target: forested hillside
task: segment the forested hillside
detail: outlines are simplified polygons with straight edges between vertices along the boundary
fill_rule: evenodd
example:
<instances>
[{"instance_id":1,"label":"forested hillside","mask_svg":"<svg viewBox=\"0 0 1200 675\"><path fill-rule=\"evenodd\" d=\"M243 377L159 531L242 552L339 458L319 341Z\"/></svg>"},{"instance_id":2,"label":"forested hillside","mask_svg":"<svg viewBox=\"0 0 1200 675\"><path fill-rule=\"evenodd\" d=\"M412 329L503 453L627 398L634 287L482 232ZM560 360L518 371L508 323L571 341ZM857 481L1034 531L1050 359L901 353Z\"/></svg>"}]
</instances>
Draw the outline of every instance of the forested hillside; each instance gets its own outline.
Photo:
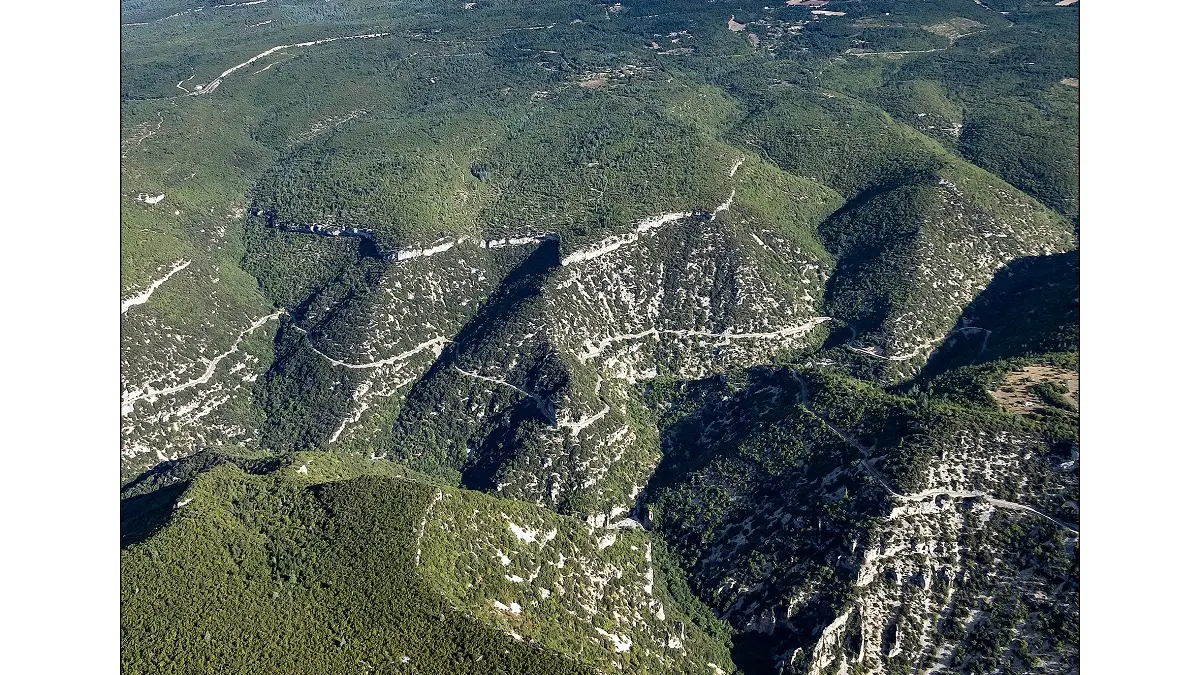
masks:
<instances>
[{"instance_id":1,"label":"forested hillside","mask_svg":"<svg viewBox=\"0 0 1200 675\"><path fill-rule=\"evenodd\" d=\"M1079 6L1029 0L780 0L761 7L666 0L305 1L122 0L122 656L128 672L295 672L976 673L1078 673L1079 131Z\"/></svg>"}]
</instances>

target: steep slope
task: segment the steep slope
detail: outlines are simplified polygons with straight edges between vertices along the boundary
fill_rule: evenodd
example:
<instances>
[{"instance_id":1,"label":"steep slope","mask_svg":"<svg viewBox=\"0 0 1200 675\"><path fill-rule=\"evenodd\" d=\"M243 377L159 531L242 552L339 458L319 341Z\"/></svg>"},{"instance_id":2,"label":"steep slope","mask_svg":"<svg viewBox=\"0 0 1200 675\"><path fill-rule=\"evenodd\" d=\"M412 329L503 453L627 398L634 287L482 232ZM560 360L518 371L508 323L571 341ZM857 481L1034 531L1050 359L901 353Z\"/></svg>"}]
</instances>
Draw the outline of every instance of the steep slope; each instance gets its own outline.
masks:
<instances>
[{"instance_id":1,"label":"steep slope","mask_svg":"<svg viewBox=\"0 0 1200 675\"><path fill-rule=\"evenodd\" d=\"M583 250L584 256L570 253L515 305L506 305L506 314L484 315L485 333L468 332L455 338L455 352L415 390L397 427L398 434L419 444L425 439L462 437L468 446L500 451L473 427L494 428L494 416L507 416L512 403L525 408L532 438L506 468L499 457L478 460L494 466L491 480L474 479L479 487L515 487L509 494L554 505L560 502L559 493L574 499L573 510L626 508L656 460L631 412L627 383L667 374L697 376L805 344L822 319L814 315L814 297L805 288L820 292L817 261L796 260L786 239L770 239L794 277L779 279L759 262L767 248L727 232L721 215L715 221L693 215ZM511 403L484 414L482 392ZM678 261L690 253L692 261L681 267Z\"/></svg>"},{"instance_id":2,"label":"steep slope","mask_svg":"<svg viewBox=\"0 0 1200 675\"><path fill-rule=\"evenodd\" d=\"M122 429L123 659L129 672L678 672L683 673L1078 672L1078 418L1077 10L1017 1L1002 11L966 0L746 8L732 2L504 3L233 3L122 2Z\"/></svg>"},{"instance_id":3,"label":"steep slope","mask_svg":"<svg viewBox=\"0 0 1200 675\"><path fill-rule=\"evenodd\" d=\"M291 195L308 174L292 165L271 173L254 189L246 263L276 302L290 306L295 323L277 341L276 362L258 389L267 416L263 443L281 449L340 444L372 453L389 450L381 430L394 418L397 456L428 473L586 515L627 510L655 463L656 438L631 418L625 385L663 373L697 376L814 343L828 261L814 227L836 207L836 193L722 145L691 121L646 111L657 123L677 131L649 144L651 128L633 129L618 147L596 143L619 132L610 126L584 127L585 146L551 135L541 140L541 162L514 169L514 157L528 155L531 136L508 134L457 173L494 200L471 218L438 221L438 230L409 226L406 216L373 211L381 185L364 194L335 167L318 175L331 182L309 193ZM538 220L513 200L545 187L547 180L565 193L560 206L585 210ZM365 147L377 132L369 121L344 130L320 157L332 167L349 147ZM544 104L543 116L575 116L596 106L569 92ZM648 183L636 169L640 164L677 181ZM617 216L651 206L666 210L623 222ZM604 167L573 181L565 167ZM340 203L336 212L318 213L311 203ZM337 196L313 200L328 190Z\"/></svg>"},{"instance_id":4,"label":"steep slope","mask_svg":"<svg viewBox=\"0 0 1200 675\"><path fill-rule=\"evenodd\" d=\"M635 521L623 521L608 528L594 528L571 518L562 518L518 500L499 502L474 492L450 491L434 494L421 535L418 570L456 604L488 617L496 626L563 653L574 654L584 663L607 664L622 672L711 672L709 663L725 671L732 668L722 641L727 630L706 612L689 616L686 595L678 599L669 594L661 564L655 559L655 544Z\"/></svg>"},{"instance_id":5,"label":"steep slope","mask_svg":"<svg viewBox=\"0 0 1200 675\"><path fill-rule=\"evenodd\" d=\"M918 378L927 380L962 365L1052 353L1077 353L1079 349L1079 251L1017 259L998 272L992 282L963 311L949 340L938 348Z\"/></svg>"},{"instance_id":6,"label":"steep slope","mask_svg":"<svg viewBox=\"0 0 1200 675\"><path fill-rule=\"evenodd\" d=\"M1046 672L1075 672L1078 666L1068 645L1078 628L1077 467L1078 446L1053 423L1007 415L991 407L899 398L853 380L785 369L750 373L747 381L686 392L680 408L664 417L664 459L642 503L654 529L680 552L699 594L739 630L733 657L746 672L879 672L933 667L961 672L1033 665L1029 653L1041 653Z\"/></svg>"},{"instance_id":7,"label":"steep slope","mask_svg":"<svg viewBox=\"0 0 1200 675\"><path fill-rule=\"evenodd\" d=\"M125 480L167 458L189 453L207 444L237 441L252 443L257 435L257 416L251 399L251 383L271 363L270 330L275 326L276 312L259 292L257 281L239 266L244 228L244 192L251 174L265 167L269 154L242 131L223 127L222 116L248 110L237 103L224 106L199 104L182 108L133 103L123 106L122 153L122 383L122 475ZM206 156L223 158L219 161L177 162L174 152L196 135L206 136ZM241 158L237 165L225 165L228 157Z\"/></svg>"},{"instance_id":8,"label":"steep slope","mask_svg":"<svg viewBox=\"0 0 1200 675\"><path fill-rule=\"evenodd\" d=\"M880 511L879 496L863 475L842 469L858 456L801 406L799 384L787 371L752 371L746 381L724 380L656 388L655 399L665 403L678 395L683 398L668 408L662 424L664 458L647 488L638 512L679 554L700 597L738 630L733 658L745 672L776 672L785 651L820 631L833 617L850 586L844 559L852 549L863 520Z\"/></svg>"},{"instance_id":9,"label":"steep slope","mask_svg":"<svg viewBox=\"0 0 1200 675\"><path fill-rule=\"evenodd\" d=\"M587 526L529 505L383 475L399 468L383 462L346 461L327 455L302 455L275 471L258 464L259 474L244 473L231 458L191 464L182 493L176 489L168 524L122 551L122 666L130 672L193 672L213 667L250 672L361 672L364 665L371 669L414 668L422 672L693 672L730 667L722 645L708 636L714 621L675 599L662 580L664 567L651 563L651 544L643 532L593 533ZM573 625L558 615L572 608L601 614ZM513 582L514 570L531 578ZM134 526L146 512L128 518ZM143 498L157 495L149 484Z\"/></svg>"},{"instance_id":10,"label":"steep slope","mask_svg":"<svg viewBox=\"0 0 1200 675\"><path fill-rule=\"evenodd\" d=\"M239 65L194 57L173 99L128 93L127 171L134 177L161 172L210 205L176 215L171 239L158 242L142 210L162 221L177 196L147 179L125 220L126 242L157 248L127 252L130 307L126 321L123 443L128 473L229 438L283 449L340 442L365 453L385 451L408 390L536 245L557 240L564 269L548 281L546 346L562 356L572 395L557 403L570 426L623 407L616 392L598 401L595 381L670 373L695 377L736 365L745 367L799 346L825 314L852 326L850 360L879 358L885 379L912 372L997 265L1015 256L1072 246L1064 228L1014 189L948 155L945 149L861 99L791 78L808 71L786 60L751 57L719 31L671 33L715 53L726 51L746 63L733 70L708 57L688 62L648 53L630 32L707 22L710 11L672 6L597 12L560 3L532 8L491 7L446 13L440 34L427 17L393 17L368 4L345 8L325 20L267 8L250 31L222 33L241 9L193 13L127 27L130 86L162 65L155 52L211 42L251 59ZM174 116L205 139L203 155L179 162L166 135ZM271 358L264 352L278 316L285 309L315 349L307 353L288 324ZM499 380L511 356L497 352L459 368ZM229 193L229 224L211 224L215 186ZM225 262L201 263L191 241L220 246ZM604 492L607 502L639 484L632 474ZM861 241L882 222L890 228L888 242ZM543 487L510 494L558 501ZM205 303L231 315L202 319ZM493 27L519 17L528 30ZM940 184L900 188L936 174ZM176 292L180 311L162 314ZM152 49L147 42L160 33L170 40ZM232 114L248 123L220 126ZM829 82L842 85L839 65Z\"/></svg>"},{"instance_id":11,"label":"steep slope","mask_svg":"<svg viewBox=\"0 0 1200 675\"><path fill-rule=\"evenodd\" d=\"M890 361L901 375L912 375L936 345L949 334L962 310L989 284L997 270L1016 258L1064 252L1074 245L1070 224L992 176L961 162L949 162L943 169L849 205L821 226L828 247L839 258L839 267L831 279L827 301L829 314L846 322L854 332L848 348L871 357ZM958 332L973 330L961 325Z\"/></svg>"},{"instance_id":12,"label":"steep slope","mask_svg":"<svg viewBox=\"0 0 1200 675\"><path fill-rule=\"evenodd\" d=\"M838 262L826 289L825 312L848 328L848 348L884 362L884 380L913 374L937 343L944 339L964 307L985 287L996 270L1015 257L1060 252L1074 247L1072 225L997 177L964 162L921 134L860 100L832 92L808 93L785 89L758 94L759 106L731 135L744 137L784 170L832 185L844 198L843 206L819 227L824 246ZM788 133L802 127L805 133Z\"/></svg>"}]
</instances>

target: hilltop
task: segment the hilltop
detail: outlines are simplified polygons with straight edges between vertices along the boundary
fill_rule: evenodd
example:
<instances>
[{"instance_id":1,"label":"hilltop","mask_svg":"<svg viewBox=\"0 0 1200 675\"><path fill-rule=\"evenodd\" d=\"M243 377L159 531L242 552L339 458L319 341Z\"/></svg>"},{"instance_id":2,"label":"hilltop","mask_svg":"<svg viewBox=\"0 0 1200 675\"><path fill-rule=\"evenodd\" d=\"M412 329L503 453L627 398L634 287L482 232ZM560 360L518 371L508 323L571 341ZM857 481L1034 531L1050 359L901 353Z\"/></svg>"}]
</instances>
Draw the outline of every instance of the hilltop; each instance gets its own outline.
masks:
<instances>
[{"instance_id":1,"label":"hilltop","mask_svg":"<svg viewBox=\"0 0 1200 675\"><path fill-rule=\"evenodd\" d=\"M122 1L122 348L123 659L130 672L229 670L344 672L412 666L424 672L1078 672L1078 237L1078 4L955 1L782 3L749 10L730 2L568 2L221 2Z\"/></svg>"}]
</instances>

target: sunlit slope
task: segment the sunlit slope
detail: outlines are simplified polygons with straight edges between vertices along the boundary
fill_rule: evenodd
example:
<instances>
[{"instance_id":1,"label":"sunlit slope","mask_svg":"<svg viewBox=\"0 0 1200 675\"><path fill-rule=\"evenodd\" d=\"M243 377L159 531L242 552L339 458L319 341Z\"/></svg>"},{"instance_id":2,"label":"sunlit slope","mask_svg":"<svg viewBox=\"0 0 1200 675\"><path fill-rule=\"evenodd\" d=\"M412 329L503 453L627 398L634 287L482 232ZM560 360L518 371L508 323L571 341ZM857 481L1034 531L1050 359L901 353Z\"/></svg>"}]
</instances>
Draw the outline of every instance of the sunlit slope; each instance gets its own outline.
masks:
<instances>
[{"instance_id":1,"label":"sunlit slope","mask_svg":"<svg viewBox=\"0 0 1200 675\"><path fill-rule=\"evenodd\" d=\"M1015 258L1070 250L1075 245L1072 224L999 178L951 154L935 142L870 105L841 95L790 92L770 95L770 103L751 116L733 133L761 145L765 154L787 171L831 184L846 201L820 228L824 245L838 263L828 285L825 307L829 315L849 326L849 348L883 361L898 372L911 374L949 332L962 309L987 285L996 270ZM786 133L787 129L803 129L803 133Z\"/></svg>"},{"instance_id":2,"label":"sunlit slope","mask_svg":"<svg viewBox=\"0 0 1200 675\"><path fill-rule=\"evenodd\" d=\"M686 342L723 332L777 335L830 314L863 335L850 345L888 360L904 356L920 362L994 268L1014 256L1070 247L1057 226L997 179L976 173L935 143L847 91L845 68L834 69L829 88L817 86L800 62L766 59L704 10L658 4L613 10L560 4L533 7L425 5L426 14L398 15L379 5L276 7L267 3L182 13L163 6L129 7L124 67L129 83L125 121L124 293L134 304L126 315L124 444L131 470L226 437L253 444L274 405L249 396L272 360L263 351L285 308L327 359L309 370L353 367L320 405L341 415L307 436L312 443L354 437L358 422L370 429L355 447L382 451L405 392L532 248L556 240L564 269L557 284L580 282L544 300L557 325L547 342L559 350L612 362L617 372L696 374L777 351L739 349L759 338L727 340L723 356L680 356L677 348L645 350L641 340ZM944 184L885 207L887 221L930 221L918 238L887 244L904 252L849 249L816 234L816 224L841 208L831 229L875 227L840 224L860 203L925 171L956 186L989 186L957 197ZM949 88L916 87L917 103L951 110ZM285 326L277 359L284 370L296 336ZM605 306L601 286L635 308ZM664 55L662 44L686 44L695 52ZM987 240L990 227L1010 236L1001 246ZM578 420L596 415L604 405L578 409ZM681 275L664 265L692 257ZM358 239L313 236L354 230ZM168 69L166 53L188 55ZM754 28L770 49L772 31ZM945 257L953 247L976 254ZM672 244L635 242L635 235Z\"/></svg>"},{"instance_id":3,"label":"sunlit slope","mask_svg":"<svg viewBox=\"0 0 1200 675\"><path fill-rule=\"evenodd\" d=\"M992 175L956 159L937 170L851 204L822 225L822 235L840 261L826 295L828 312L851 326L856 333L848 348L893 363L900 372L910 374L952 330L960 313L990 282L998 269L1018 258L1064 252L1074 247L1072 226L1060 217Z\"/></svg>"},{"instance_id":4,"label":"sunlit slope","mask_svg":"<svg viewBox=\"0 0 1200 675\"><path fill-rule=\"evenodd\" d=\"M647 0L611 5L574 2L208 2L125 2L122 7L122 478L131 482L123 495L127 662L130 672L407 670L426 672L747 672L1077 672L1078 373L1077 28L1079 6L937 0L895 6L832 0L822 8Z\"/></svg>"},{"instance_id":5,"label":"sunlit slope","mask_svg":"<svg viewBox=\"0 0 1200 675\"><path fill-rule=\"evenodd\" d=\"M595 529L531 506L387 476L386 463L357 465L322 455L301 457L271 472L252 474L225 460L189 479L186 489L161 507L173 512L164 528L127 547L122 554L123 664L131 672L194 672L212 667L231 672L360 672L364 663L373 668L415 668L423 672L699 672L708 661L729 668L727 649L711 631L715 624L673 578L679 572L653 564L653 546L644 531ZM562 615L570 610L580 615L576 622Z\"/></svg>"},{"instance_id":6,"label":"sunlit slope","mask_svg":"<svg viewBox=\"0 0 1200 675\"><path fill-rule=\"evenodd\" d=\"M313 223L297 210L271 210L307 201L278 196L281 185L305 185L282 164L255 187L250 220L261 229L246 259L280 301L296 306L276 367L264 378L268 446L284 449L338 442L376 454L393 449L380 426L393 415L400 457L431 473L452 477L470 474L469 485L527 499L586 513L626 508L655 462L654 441L629 425L627 384L665 374L702 375L814 343L823 319L817 311L831 261L818 240L817 225L840 205L836 193L718 140L722 116L697 117L693 93L664 84L665 113L646 106L633 109L614 92L574 89L538 102L538 116L553 124L518 135L471 134L444 142L452 147L471 138L475 159L460 158L457 172L489 206L478 212L456 211L457 222L439 221L440 229L425 232L401 219L365 215L375 202L349 183L337 204L356 204ZM368 122L357 122L336 134L343 142L319 155L336 163L357 158L347 147L369 147L374 137ZM351 229L369 244L342 267L313 241L339 246L338 234ZM646 125L618 129L596 110L648 120ZM526 205L538 189L553 213L534 213ZM298 279L312 295L296 294L296 268L314 276ZM421 146L395 155L421 157L433 152ZM328 410L344 411L335 423ZM459 190L443 181L435 189ZM524 433L513 420L527 419Z\"/></svg>"},{"instance_id":7,"label":"sunlit slope","mask_svg":"<svg viewBox=\"0 0 1200 675\"><path fill-rule=\"evenodd\" d=\"M665 390L664 459L646 493L643 516L678 553L693 577L698 595L740 630L734 654L746 672L823 672L844 667L876 672L972 663L1028 667L1033 653L1054 653L1054 669L1071 670L1078 627L1078 437L1055 416L1033 418L1008 415L992 404L959 405L936 399L919 401L893 396L858 381L806 371L751 371L745 380L701 383Z\"/></svg>"},{"instance_id":8,"label":"sunlit slope","mask_svg":"<svg viewBox=\"0 0 1200 675\"><path fill-rule=\"evenodd\" d=\"M254 173L265 168L274 156L243 131L225 127L226 116L248 112L244 105L205 101L184 107L161 107L134 102L124 106L122 153L122 448L124 465L133 472L200 445L236 439L253 443L257 415L251 408L246 377L263 371L272 359L270 344L272 308L260 293L256 279L240 268L245 220L245 189Z\"/></svg>"}]
</instances>

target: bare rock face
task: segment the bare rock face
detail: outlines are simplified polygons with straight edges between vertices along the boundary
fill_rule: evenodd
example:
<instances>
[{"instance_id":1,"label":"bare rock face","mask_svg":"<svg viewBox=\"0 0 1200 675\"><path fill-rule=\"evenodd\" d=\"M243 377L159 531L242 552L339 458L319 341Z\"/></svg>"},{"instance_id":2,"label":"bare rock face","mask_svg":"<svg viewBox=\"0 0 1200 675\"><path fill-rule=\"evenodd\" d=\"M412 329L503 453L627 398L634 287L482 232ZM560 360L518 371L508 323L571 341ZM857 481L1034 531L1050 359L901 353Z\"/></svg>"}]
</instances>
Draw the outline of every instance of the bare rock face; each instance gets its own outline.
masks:
<instances>
[{"instance_id":1,"label":"bare rock face","mask_svg":"<svg viewBox=\"0 0 1200 675\"><path fill-rule=\"evenodd\" d=\"M1056 650L1078 621L1078 537L1071 506L1078 489L1077 473L1062 470L1055 449L1034 433L1017 432L982 415L958 429L900 399L890 399L821 375L766 371L732 393L704 395L709 402L694 415L707 421L702 432L684 420L665 433L665 464L682 470L648 492L646 507L659 514L654 527L682 551L706 599L747 632L771 636L776 666L797 672L818 673L858 669L880 673L896 667L958 670L965 661L1022 663L1000 645L1021 644ZM1052 668L1057 672L1075 672L1078 658L1070 653ZM1040 612L1055 628L1013 620ZM701 507L682 513L684 502Z\"/></svg>"},{"instance_id":2,"label":"bare rock face","mask_svg":"<svg viewBox=\"0 0 1200 675\"><path fill-rule=\"evenodd\" d=\"M317 546L317 493L345 481L338 506L369 520L381 505L354 491L378 488L402 500L390 514L423 510L413 534L410 573L466 622L461 635L607 673L1078 673L1079 504L1077 54L1073 9L1027 5L1009 19L983 6L935 1L881 11L796 1L743 16L709 3L673 3L670 8L551 1L536 3L448 3L405 14L379 2L322 8L249 1L172 13L151 2L123 7L122 123L121 470L128 511L151 514L122 534L125 543L172 531L175 560L192 560L181 524L243 517L252 536L268 520ZM346 656L356 643L342 628L321 640ZM349 551L373 531L347 519ZM473 647L433 657L484 664ZM1037 51L1037 65L1010 57Z\"/></svg>"}]
</instances>

